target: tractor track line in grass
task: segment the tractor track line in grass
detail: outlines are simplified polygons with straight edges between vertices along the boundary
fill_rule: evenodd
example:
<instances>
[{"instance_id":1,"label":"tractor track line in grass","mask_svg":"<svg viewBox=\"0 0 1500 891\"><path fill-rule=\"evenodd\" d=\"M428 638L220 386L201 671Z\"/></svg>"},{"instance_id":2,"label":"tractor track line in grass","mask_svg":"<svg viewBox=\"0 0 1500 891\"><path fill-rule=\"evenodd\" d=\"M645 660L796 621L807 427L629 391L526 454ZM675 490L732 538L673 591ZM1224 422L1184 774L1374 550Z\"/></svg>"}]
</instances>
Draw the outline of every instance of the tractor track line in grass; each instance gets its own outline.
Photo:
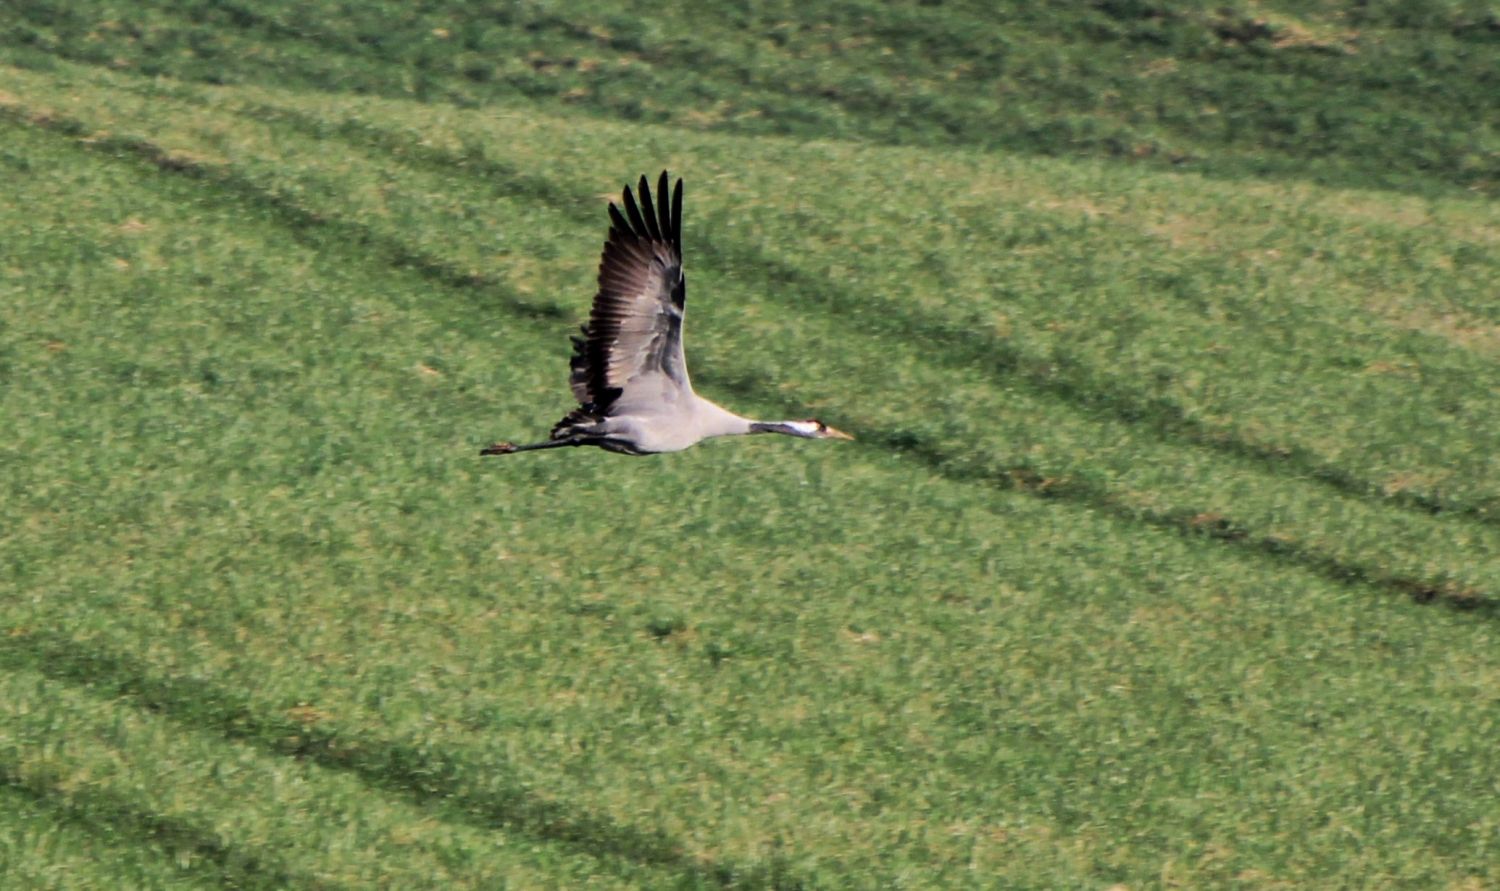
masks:
<instances>
[{"instance_id":1,"label":"tractor track line in grass","mask_svg":"<svg viewBox=\"0 0 1500 891\"><path fill-rule=\"evenodd\" d=\"M987 466L969 469L954 468L954 456L911 434L862 430L860 438L879 441L883 446L921 462L940 475L955 482L982 482L1002 490L1019 491L1043 498L1063 500L1087 505L1121 519L1171 531L1188 538L1211 540L1276 561L1296 565L1334 582L1374 588L1408 596L1421 603L1437 602L1460 611L1478 614L1489 619L1500 619L1500 601L1492 593L1461 586L1388 573L1380 568L1350 562L1302 545L1273 536L1259 534L1224 515L1187 508L1163 511L1132 505L1099 486L1074 478L1052 479L1030 466Z\"/></svg>"},{"instance_id":2,"label":"tractor track line in grass","mask_svg":"<svg viewBox=\"0 0 1500 891\"><path fill-rule=\"evenodd\" d=\"M1088 504L1129 520L1198 537L1205 537L1307 568L1323 577L1370 586L1489 615L1497 604L1489 594L1466 587L1388 573L1271 536L1257 534L1232 518L1188 507L1166 512L1135 506L1102 488L1072 480L1041 485L1041 481L1053 479L1044 470L1028 467L957 471L948 454L909 433L864 427L863 438L918 460L953 480L979 477L1002 487ZM94 151L121 151L147 162L163 173L189 176L218 188L232 199L267 211L294 233L333 232L339 245L359 245L395 268L408 268L442 287L466 292L483 291L503 309L531 320L560 318L568 314L559 305L525 300L491 277L466 271L355 222L312 211L260 187L227 168L186 159L144 139L109 136L93 140L84 147ZM1007 370L1018 371L1034 388L1076 406L1101 408L1125 421L1156 422L1158 430L1169 431L1174 417L1192 429L1193 422L1171 403L1148 410L1127 395L1119 404L1110 401L1115 394L1094 395L1067 378L1053 379L1044 372L1026 372L1026 365L1041 361L947 321L910 317L909 326L964 345L969 351L951 363L967 366L984 358L1001 378ZM707 244L705 252L722 259L776 266L779 274L802 283L810 293L827 295L835 286L751 250L746 258ZM535 197L562 206L582 206L582 201L535 177L520 177ZM66 118L28 119L75 138L87 128ZM754 399L776 398L761 388L705 377ZM1257 447L1231 439L1229 449L1217 449L1240 457ZM824 301L836 307L849 305L855 296L840 291ZM1272 456L1249 453L1256 463L1276 466ZM1493 519L1478 513L1469 518L1487 524ZM508 173L502 168L486 172L502 178ZM312 240L315 247L324 248L329 238ZM1388 505L1390 499L1365 499Z\"/></svg>"},{"instance_id":3,"label":"tractor track line in grass","mask_svg":"<svg viewBox=\"0 0 1500 891\"><path fill-rule=\"evenodd\" d=\"M906 10L864 2L839 4L820 28L833 46L810 45L784 15L742 8L735 19L626 13L627 23L596 9L594 21L543 5L492 5L445 16L439 7L416 9L388 24L374 11L329 24L335 11L204 4L211 12L155 2L139 5L170 41L210 43L234 64L203 66L192 52L182 61L111 50L92 27L107 10L50 16L23 11L22 21L54 38L19 42L11 58L139 68L200 83L249 82L437 100L468 108L520 94L542 102L562 102L601 121L629 117L712 132L834 137L871 144L974 148L1032 155L1102 157L1163 170L1189 165L1206 176L1236 180L1271 175L1358 186L1374 177L1386 190L1488 189L1482 136L1374 140L1341 114L1361 97L1383 95L1386 107L1440 131L1441 116L1469 111L1453 102L1432 106L1432 93L1367 69L1375 58L1402 69L1456 39L1464 45L1486 32L1482 17L1440 14L1405 36L1379 15L1365 39L1387 50L1354 67L1303 55L1308 44L1257 50L1251 69L1235 53L1209 58L1241 43L1230 13L1187 13L1153 5L1148 45L1160 45L1168 84L1181 61L1189 93L1146 87L1133 69L1144 22L1138 10L1039 15L1019 8ZM1286 82L1311 75L1300 93L1322 85L1337 89L1333 103L1315 103L1317 125L1299 137L1309 104L1285 94ZM1105 105L1157 106L1143 117L1099 113L1100 93L1113 97ZM1221 113L1202 115L1188 94L1217 97ZM1177 43L1184 25L1199 32L1190 49ZM1011 92L1024 83L1017 102L997 103L995 91ZM699 117L696 105L716 100L715 112ZM753 50L735 45L747 33L757 35ZM1354 140L1330 149L1334 132ZM447 53L432 46L434 36L449 42ZM1417 176L1402 172L1403 163L1423 169ZM1013 26L995 31L996 14ZM1244 79L1261 88L1246 95Z\"/></svg>"},{"instance_id":4,"label":"tractor track line in grass","mask_svg":"<svg viewBox=\"0 0 1500 891\"><path fill-rule=\"evenodd\" d=\"M439 819L485 829L499 829L562 845L607 862L612 858L676 874L698 886L797 889L805 885L778 861L753 867L729 862L704 862L685 853L678 842L658 830L642 829L577 810L567 803L539 798L516 785L487 795L474 793L461 763L437 750L302 723L290 717L264 714L238 690L195 678L159 674L129 655L39 630L0 638L0 669L30 671L85 690L102 699L127 701L195 732L213 732L276 756L308 760L323 768L353 775L368 787L400 796ZM210 835L156 815L132 813L122 804L137 835L190 847L218 863L229 875L260 870L266 882L252 887L332 887L297 879L255 857L239 853ZM45 786L39 786L0 764L0 783L16 786L58 808L70 809ZM94 811L93 804L80 804L79 818ZM290 881L274 883L283 874Z\"/></svg>"},{"instance_id":5,"label":"tractor track line in grass","mask_svg":"<svg viewBox=\"0 0 1500 891\"><path fill-rule=\"evenodd\" d=\"M64 791L41 776L26 776L14 765L0 764L0 784L49 812L55 822L75 826L112 844L159 848L165 856L175 860L177 869L223 887L251 889L304 889L318 891L346 888L350 886L293 873L266 851L249 852L239 846L227 843L212 830L147 810L86 784Z\"/></svg>"},{"instance_id":6,"label":"tractor track line in grass","mask_svg":"<svg viewBox=\"0 0 1500 891\"><path fill-rule=\"evenodd\" d=\"M1229 457L1279 477L1311 481L1377 506L1398 508L1428 515L1450 514L1491 527L1500 527L1500 512L1493 500L1462 502L1449 496L1407 489L1393 492L1296 444L1255 442L1231 430L1206 424L1173 400L1140 394L1068 355L1035 355L1013 344L984 334L963 320L918 313L870 294L855 294L823 276L811 275L753 247L705 239L695 247L706 263L747 270L767 286L761 291L774 296L790 285L800 295L799 310L817 307L832 315L873 307L879 312L863 314L865 333L944 344L931 358L953 368L984 369L993 380L1051 398L1084 412L1095 412L1130 425L1166 443L1180 443ZM356 120L329 122L271 104L254 102L227 110L238 117L259 122L276 121L315 139L338 138L357 149L380 148L401 164L415 164L444 173L471 172L486 186L507 197L539 202L584 225L595 221L597 200L489 158L478 147L460 156ZM457 269L444 261L353 223L301 208L228 171L192 162L146 140L120 139L121 145L165 169L211 180L240 197L275 211L297 232L325 226L381 252L393 265L412 267L438 283L457 288L499 289L495 279ZM119 87L142 96L163 96L204 108L207 100L191 87L151 85ZM537 303L508 292L504 300L520 313L538 318L566 318L571 312L555 303ZM38 120L33 114L31 121L77 136L86 134L86 126L53 117ZM25 108L9 106L10 113L26 119Z\"/></svg>"},{"instance_id":7,"label":"tractor track line in grass","mask_svg":"<svg viewBox=\"0 0 1500 891\"><path fill-rule=\"evenodd\" d=\"M953 368L985 368L997 382L1014 383L1085 412L1097 412L1129 424L1165 442L1185 444L1254 465L1273 475L1310 481L1378 506L1395 507L1426 515L1455 514L1486 526L1500 527L1500 506L1490 502L1466 503L1446 496L1409 490L1389 492L1378 483L1325 460L1306 447L1289 444L1254 442L1231 430L1214 427L1192 416L1180 404L1162 397L1144 396L1066 355L1039 356L982 333L961 320L945 319L889 303L874 295L853 293L824 277L811 275L755 248L705 239L693 247L708 265L756 271L764 293L773 297L785 290L816 299L798 301L801 309L820 304L832 316L860 307L878 310L861 318L865 335L873 325L884 336L946 344L947 349L934 351L931 358ZM255 120L273 119L315 138L337 137L359 149L372 144L389 152L397 163L417 162L445 173L461 170L481 174L480 179L505 196L541 202L583 225L595 221L597 201L474 152L462 157L405 139L360 121L320 122L298 112L257 103L249 109Z\"/></svg>"},{"instance_id":8,"label":"tractor track line in grass","mask_svg":"<svg viewBox=\"0 0 1500 891\"><path fill-rule=\"evenodd\" d=\"M427 279L445 287L488 296L504 306L505 311L529 319L560 319L569 317L570 310L555 303L528 301L492 278L456 268L442 260L385 237L359 224L323 215L280 198L239 177L181 156L143 139L116 136L89 138L87 128L78 122L41 113L23 117L25 121L74 138L74 142L99 152L118 151L145 161L164 172L184 176L208 183L238 202L270 212L284 228L302 236L314 231L329 233L343 244L367 248L391 267L412 269ZM0 105L0 115L9 109ZM320 241L311 246L324 247Z\"/></svg>"}]
</instances>

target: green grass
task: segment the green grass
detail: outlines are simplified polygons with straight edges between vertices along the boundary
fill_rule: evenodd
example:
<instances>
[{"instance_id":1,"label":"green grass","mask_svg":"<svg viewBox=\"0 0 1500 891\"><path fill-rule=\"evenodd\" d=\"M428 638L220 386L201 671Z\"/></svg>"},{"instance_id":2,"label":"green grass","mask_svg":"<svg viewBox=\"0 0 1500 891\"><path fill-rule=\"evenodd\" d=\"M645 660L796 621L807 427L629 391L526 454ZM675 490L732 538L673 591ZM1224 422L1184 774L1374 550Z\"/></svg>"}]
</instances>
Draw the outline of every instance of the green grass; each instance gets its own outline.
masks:
<instances>
[{"instance_id":1,"label":"green grass","mask_svg":"<svg viewBox=\"0 0 1500 891\"><path fill-rule=\"evenodd\" d=\"M1378 184L1420 191L1459 187L1493 194L1500 182L1499 11L1483 0L1409 0L1352 5L1302 0L1247 0L1211 5L1145 0L1106 0L1085 4L839 0L814 6L783 1L746 4L580 0L560 11L555 4L146 2L132 4L128 15L111 3L90 2L21 4L1 35L0 58L45 67L60 57L134 72L210 83L263 84L401 97L468 107L523 98L600 115L709 131L1106 156L1226 176L1303 176L1344 185Z\"/></svg>"},{"instance_id":2,"label":"green grass","mask_svg":"<svg viewBox=\"0 0 1500 891\"><path fill-rule=\"evenodd\" d=\"M0 52L0 407L11 428L0 450L0 867L7 887L1277 887L1485 887L1497 884L1500 576L1500 377L1500 214L1493 202L1493 11L1464 3L1370 6L1357 23L1312 3L1254 4L1213 13L1120 2L994 21L978 4L884 8L852 3L718 15L670 7L357 8L338 15L261 6L22 7ZM566 335L586 313L608 194L663 165L686 176L692 361L698 388L746 413L820 417L860 437L852 444L743 440L640 461L585 451L479 461L483 442L543 432L566 407ZM1266 126L1299 103L1348 112L1329 137ZM1193 102L1260 110L1231 135L1179 110Z\"/></svg>"}]
</instances>

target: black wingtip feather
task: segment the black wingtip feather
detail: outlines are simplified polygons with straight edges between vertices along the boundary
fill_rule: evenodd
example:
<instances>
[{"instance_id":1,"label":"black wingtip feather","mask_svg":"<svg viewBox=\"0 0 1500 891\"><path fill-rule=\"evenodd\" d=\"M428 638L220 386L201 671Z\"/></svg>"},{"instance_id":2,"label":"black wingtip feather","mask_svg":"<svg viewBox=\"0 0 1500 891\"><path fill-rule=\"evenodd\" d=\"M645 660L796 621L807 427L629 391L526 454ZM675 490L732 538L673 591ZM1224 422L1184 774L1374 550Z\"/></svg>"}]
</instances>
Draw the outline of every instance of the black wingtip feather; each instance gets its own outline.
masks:
<instances>
[{"instance_id":1,"label":"black wingtip feather","mask_svg":"<svg viewBox=\"0 0 1500 891\"><path fill-rule=\"evenodd\" d=\"M673 189L669 209L669 214L672 221L672 230L671 237L673 245L681 256L682 220L682 180L678 178Z\"/></svg>"},{"instance_id":2,"label":"black wingtip feather","mask_svg":"<svg viewBox=\"0 0 1500 891\"><path fill-rule=\"evenodd\" d=\"M638 193L647 229L646 233L652 240L663 241L663 233L659 224L657 208L646 177L641 175L638 185Z\"/></svg>"},{"instance_id":3,"label":"black wingtip feather","mask_svg":"<svg viewBox=\"0 0 1500 891\"><path fill-rule=\"evenodd\" d=\"M625 230L642 237L646 237L649 232L645 224L635 198L628 186L623 191L623 200L625 207L625 211L631 225Z\"/></svg>"},{"instance_id":4,"label":"black wingtip feather","mask_svg":"<svg viewBox=\"0 0 1500 891\"><path fill-rule=\"evenodd\" d=\"M656 215L663 240L670 244L674 244L673 233L673 221L670 215L669 177L667 171L663 170L659 178L656 196Z\"/></svg>"},{"instance_id":5,"label":"black wingtip feather","mask_svg":"<svg viewBox=\"0 0 1500 891\"><path fill-rule=\"evenodd\" d=\"M623 233L629 233L631 230L629 225L619 209L612 201L609 206L609 213L612 231L617 231Z\"/></svg>"}]
</instances>

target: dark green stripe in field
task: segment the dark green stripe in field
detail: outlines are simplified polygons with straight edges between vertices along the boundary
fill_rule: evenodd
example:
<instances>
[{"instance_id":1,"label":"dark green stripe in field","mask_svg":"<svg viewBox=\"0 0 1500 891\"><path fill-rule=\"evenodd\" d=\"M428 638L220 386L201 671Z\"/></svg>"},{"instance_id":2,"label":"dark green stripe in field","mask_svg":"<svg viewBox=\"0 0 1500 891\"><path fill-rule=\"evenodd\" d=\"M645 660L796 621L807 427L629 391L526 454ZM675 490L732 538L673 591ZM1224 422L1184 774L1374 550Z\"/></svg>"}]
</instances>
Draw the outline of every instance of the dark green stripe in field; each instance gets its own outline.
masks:
<instances>
[{"instance_id":1,"label":"dark green stripe in field","mask_svg":"<svg viewBox=\"0 0 1500 891\"><path fill-rule=\"evenodd\" d=\"M781 887L781 867L750 868L689 862L678 843L658 833L643 832L589 815L504 782L505 767L486 763L483 776L474 775L476 766L431 750L359 736L349 730L320 729L295 709L291 714L260 714L236 692L191 678L155 676L150 667L99 647L41 635L23 635L0 642L0 667L9 672L30 671L54 681L55 712L85 721L88 701L64 690L84 689L92 699L128 703L194 734L246 744L258 761L296 760L305 771L347 774L369 791L406 799L426 817L479 830L533 838L609 862L613 872L645 878L653 869L684 874L682 885ZM68 787L67 777L33 766L28 771L0 763L0 788L41 808L54 808L57 821L89 830L119 846L148 845L232 887L282 889L354 887L346 883L290 874L273 851L245 851L225 842L210 829L163 816L132 801Z\"/></svg>"},{"instance_id":2,"label":"dark green stripe in field","mask_svg":"<svg viewBox=\"0 0 1500 891\"><path fill-rule=\"evenodd\" d=\"M1500 211L1451 168L1402 166L1409 192L1328 187L1385 162L1353 140L1345 153L1307 160L1272 135L1255 137L1269 166L1297 176L1223 178L1192 172L1229 162L1200 146L1184 165L995 152L978 123L992 113L963 69L950 90L920 74L980 61L1084 105L1118 55L1154 45L1146 78L1248 73L1296 61L1322 74L1427 42L1477 55L1493 51L1463 6L1371 6L1355 20L1319 6L1271 2L1240 11L1155 13L1149 3L1015 9L1002 42L979 5L593 9L583 25L539 6L290 7L29 5L0 53L0 887L537 888L1500 887ZM695 382L735 408L775 417L820 416L861 438L838 446L758 437L636 461L589 450L481 461L476 448L493 438L539 434L566 408L567 340L592 294L606 198L662 165L687 177L689 348ZM1362 99L1439 118L1456 112L1404 74ZM1020 63L1048 45L1055 68Z\"/></svg>"},{"instance_id":3,"label":"dark green stripe in field","mask_svg":"<svg viewBox=\"0 0 1500 891\"><path fill-rule=\"evenodd\" d=\"M57 786L58 777L21 773L8 765L0 765L0 801L10 816L13 850L5 863L12 871L4 876L13 887L43 887L54 882L57 874L66 873L73 882L101 887L199 887L207 885L236 888L297 891L340 888L344 885L294 875L277 865L275 853L267 851L250 852L226 845L214 832L114 798L86 790L66 792ZM53 849L53 859L44 870L13 849L41 840Z\"/></svg>"},{"instance_id":4,"label":"dark green stripe in field","mask_svg":"<svg viewBox=\"0 0 1500 891\"><path fill-rule=\"evenodd\" d=\"M1348 185L1494 190L1500 170L1500 22L1487 4L1439 2L1349 5L1298 2L1203 4L1163 2L1031 3L890 3L843 0L829 3L331 3L19 3L0 43L0 59L40 66L53 57L208 83L251 83L472 104L526 100L563 103L601 115L719 131L1130 158L1232 176L1295 176Z\"/></svg>"},{"instance_id":5,"label":"dark green stripe in field","mask_svg":"<svg viewBox=\"0 0 1500 891\"><path fill-rule=\"evenodd\" d=\"M1391 481L1411 472L1410 458L1372 475L1346 466L1350 459L1298 441L1307 431L1288 426L1281 441L1199 421L1205 411L1141 389L1144 381L1103 364L1111 345L1048 343L1047 328L1073 325L1074 308L1058 313L1051 283L1027 313L1035 333L995 337L978 312L922 311L923 299L896 300L818 275L722 238L703 244L701 269L739 269L762 299L785 299L805 318L802 330L781 339L783 345L841 337L878 338L880 364L903 358L939 368L884 391L876 368L850 404L887 406L894 416L864 425L867 436L940 462L964 478L987 478L1008 486L1046 479L1049 497L1073 496L1152 522L1235 542L1255 542L1269 554L1304 563L1340 578L1374 581L1394 590L1471 605L1487 603L1497 585L1488 568L1471 564L1464 518L1492 527L1493 490L1483 472L1487 426L1431 412L1420 424L1444 435L1413 440L1412 415L1441 408L1428 398L1414 406L1388 383L1369 395L1368 375L1350 375L1338 362L1323 376L1309 368L1350 334L1331 313L1310 314L1298 294L1261 294L1256 301L1287 299L1306 329L1327 331L1291 353L1245 337L1214 364L1237 365L1246 402L1213 407L1218 416L1251 411L1284 385L1282 369L1291 361L1303 369L1280 398L1302 398L1300 419L1313 417L1304 390L1319 386L1339 388L1318 405L1335 413L1311 431L1326 442L1327 428L1351 423L1350 408L1359 407L1359 461L1378 448L1411 452L1417 445L1438 449L1417 463L1457 473L1469 462L1467 493L1391 491ZM411 244L394 228L355 222L343 197L361 191L359 167L427 159L386 188L385 206L404 205L408 232L484 224L501 204L521 199L533 214L582 204L581 197L470 154L449 156L365 126L353 129L262 104L249 110L251 120L291 123L265 132L266 151L315 153L333 137L347 145L326 164L302 164L291 179L270 159L243 155L248 177L216 167L170 162L165 149L138 141L120 143L169 169L204 178L241 199L266 208L317 244L361 245L362 256L420 270L437 284L498 294L499 304L530 316L563 314L561 309L520 298L443 247ZM1132 319L1109 306L1116 298L1106 289L1083 315L1115 314L1109 334L1118 338L1122 321L1137 333L1132 351L1157 330L1171 332L1178 367L1193 361L1194 343L1227 341L1231 330L1220 321L1205 325L1199 338L1184 337L1180 300L1169 297L1154 314ZM940 393L974 385L975 374L1004 389L983 395L970 390L971 409L997 399L987 431L948 415L943 429L901 394L913 387ZM1413 342L1401 354L1419 359L1429 382L1451 364L1452 401L1483 394L1487 358ZM463 190L478 200L456 216L400 200L399 184L420 195L455 177L470 182ZM125 115L170 117L172 106L158 93L132 109L118 96L110 101ZM1236 287L1221 262L1202 261L1204 300L1212 290ZM1094 442L1083 463L1054 452L1043 443L1077 439ZM1056 260L1058 271L1085 268L1084 278L1068 289L1102 290L1084 263L1063 253ZM1185 445L1200 454L1195 466L1177 463L1169 480L1153 470ZM1013 287L994 311L1020 312L1026 296ZM1391 539L1429 543L1409 553L1389 553ZM1151 309L1150 298L1120 294L1137 314ZM1045 232L1057 224L1042 222L1046 251L1069 250ZM739 372L738 392L752 398L762 394ZM708 382L737 373L722 365L699 378ZM518 210L502 211L504 230L514 232ZM1079 238L1097 258L1103 239ZM1329 488L1327 498L1305 487L1309 478ZM1454 545L1454 556L1434 567L1433 557ZM1391 505L1416 509L1412 517L1388 514ZM1140 239L1126 234L1123 250L1139 251ZM837 320L845 315L862 319L852 332ZM491 237L477 228L467 240L476 245ZM816 335L812 313L832 327ZM1025 457L1017 455L1017 442L1035 443ZM1240 487L1259 494L1250 500L1232 494ZM376 156L363 160L362 149L373 140ZM1212 389L1221 392L1238 384L1227 380ZM1037 417L1051 433L1039 438ZM975 444L993 441L995 452Z\"/></svg>"}]
</instances>

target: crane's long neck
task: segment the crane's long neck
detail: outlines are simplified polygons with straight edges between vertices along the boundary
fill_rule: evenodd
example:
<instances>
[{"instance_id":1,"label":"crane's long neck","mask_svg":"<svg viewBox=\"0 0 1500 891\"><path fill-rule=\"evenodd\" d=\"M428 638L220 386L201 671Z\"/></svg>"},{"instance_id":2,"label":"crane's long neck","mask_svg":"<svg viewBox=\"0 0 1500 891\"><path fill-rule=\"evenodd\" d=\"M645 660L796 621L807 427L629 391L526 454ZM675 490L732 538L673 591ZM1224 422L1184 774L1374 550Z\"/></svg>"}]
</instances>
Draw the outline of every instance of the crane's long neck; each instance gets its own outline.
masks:
<instances>
[{"instance_id":1,"label":"crane's long neck","mask_svg":"<svg viewBox=\"0 0 1500 891\"><path fill-rule=\"evenodd\" d=\"M758 421L738 415L706 399L700 399L696 419L698 430L704 437L715 436L727 436L762 433L774 433L807 438L815 435L816 422L800 421Z\"/></svg>"},{"instance_id":2,"label":"crane's long neck","mask_svg":"<svg viewBox=\"0 0 1500 891\"><path fill-rule=\"evenodd\" d=\"M693 425L702 438L738 435L754 432L755 421L738 415L707 399L697 396L694 410Z\"/></svg>"},{"instance_id":3,"label":"crane's long neck","mask_svg":"<svg viewBox=\"0 0 1500 891\"><path fill-rule=\"evenodd\" d=\"M802 437L808 437L810 433L807 422L797 421L752 421L749 425L748 433L774 433Z\"/></svg>"}]
</instances>

